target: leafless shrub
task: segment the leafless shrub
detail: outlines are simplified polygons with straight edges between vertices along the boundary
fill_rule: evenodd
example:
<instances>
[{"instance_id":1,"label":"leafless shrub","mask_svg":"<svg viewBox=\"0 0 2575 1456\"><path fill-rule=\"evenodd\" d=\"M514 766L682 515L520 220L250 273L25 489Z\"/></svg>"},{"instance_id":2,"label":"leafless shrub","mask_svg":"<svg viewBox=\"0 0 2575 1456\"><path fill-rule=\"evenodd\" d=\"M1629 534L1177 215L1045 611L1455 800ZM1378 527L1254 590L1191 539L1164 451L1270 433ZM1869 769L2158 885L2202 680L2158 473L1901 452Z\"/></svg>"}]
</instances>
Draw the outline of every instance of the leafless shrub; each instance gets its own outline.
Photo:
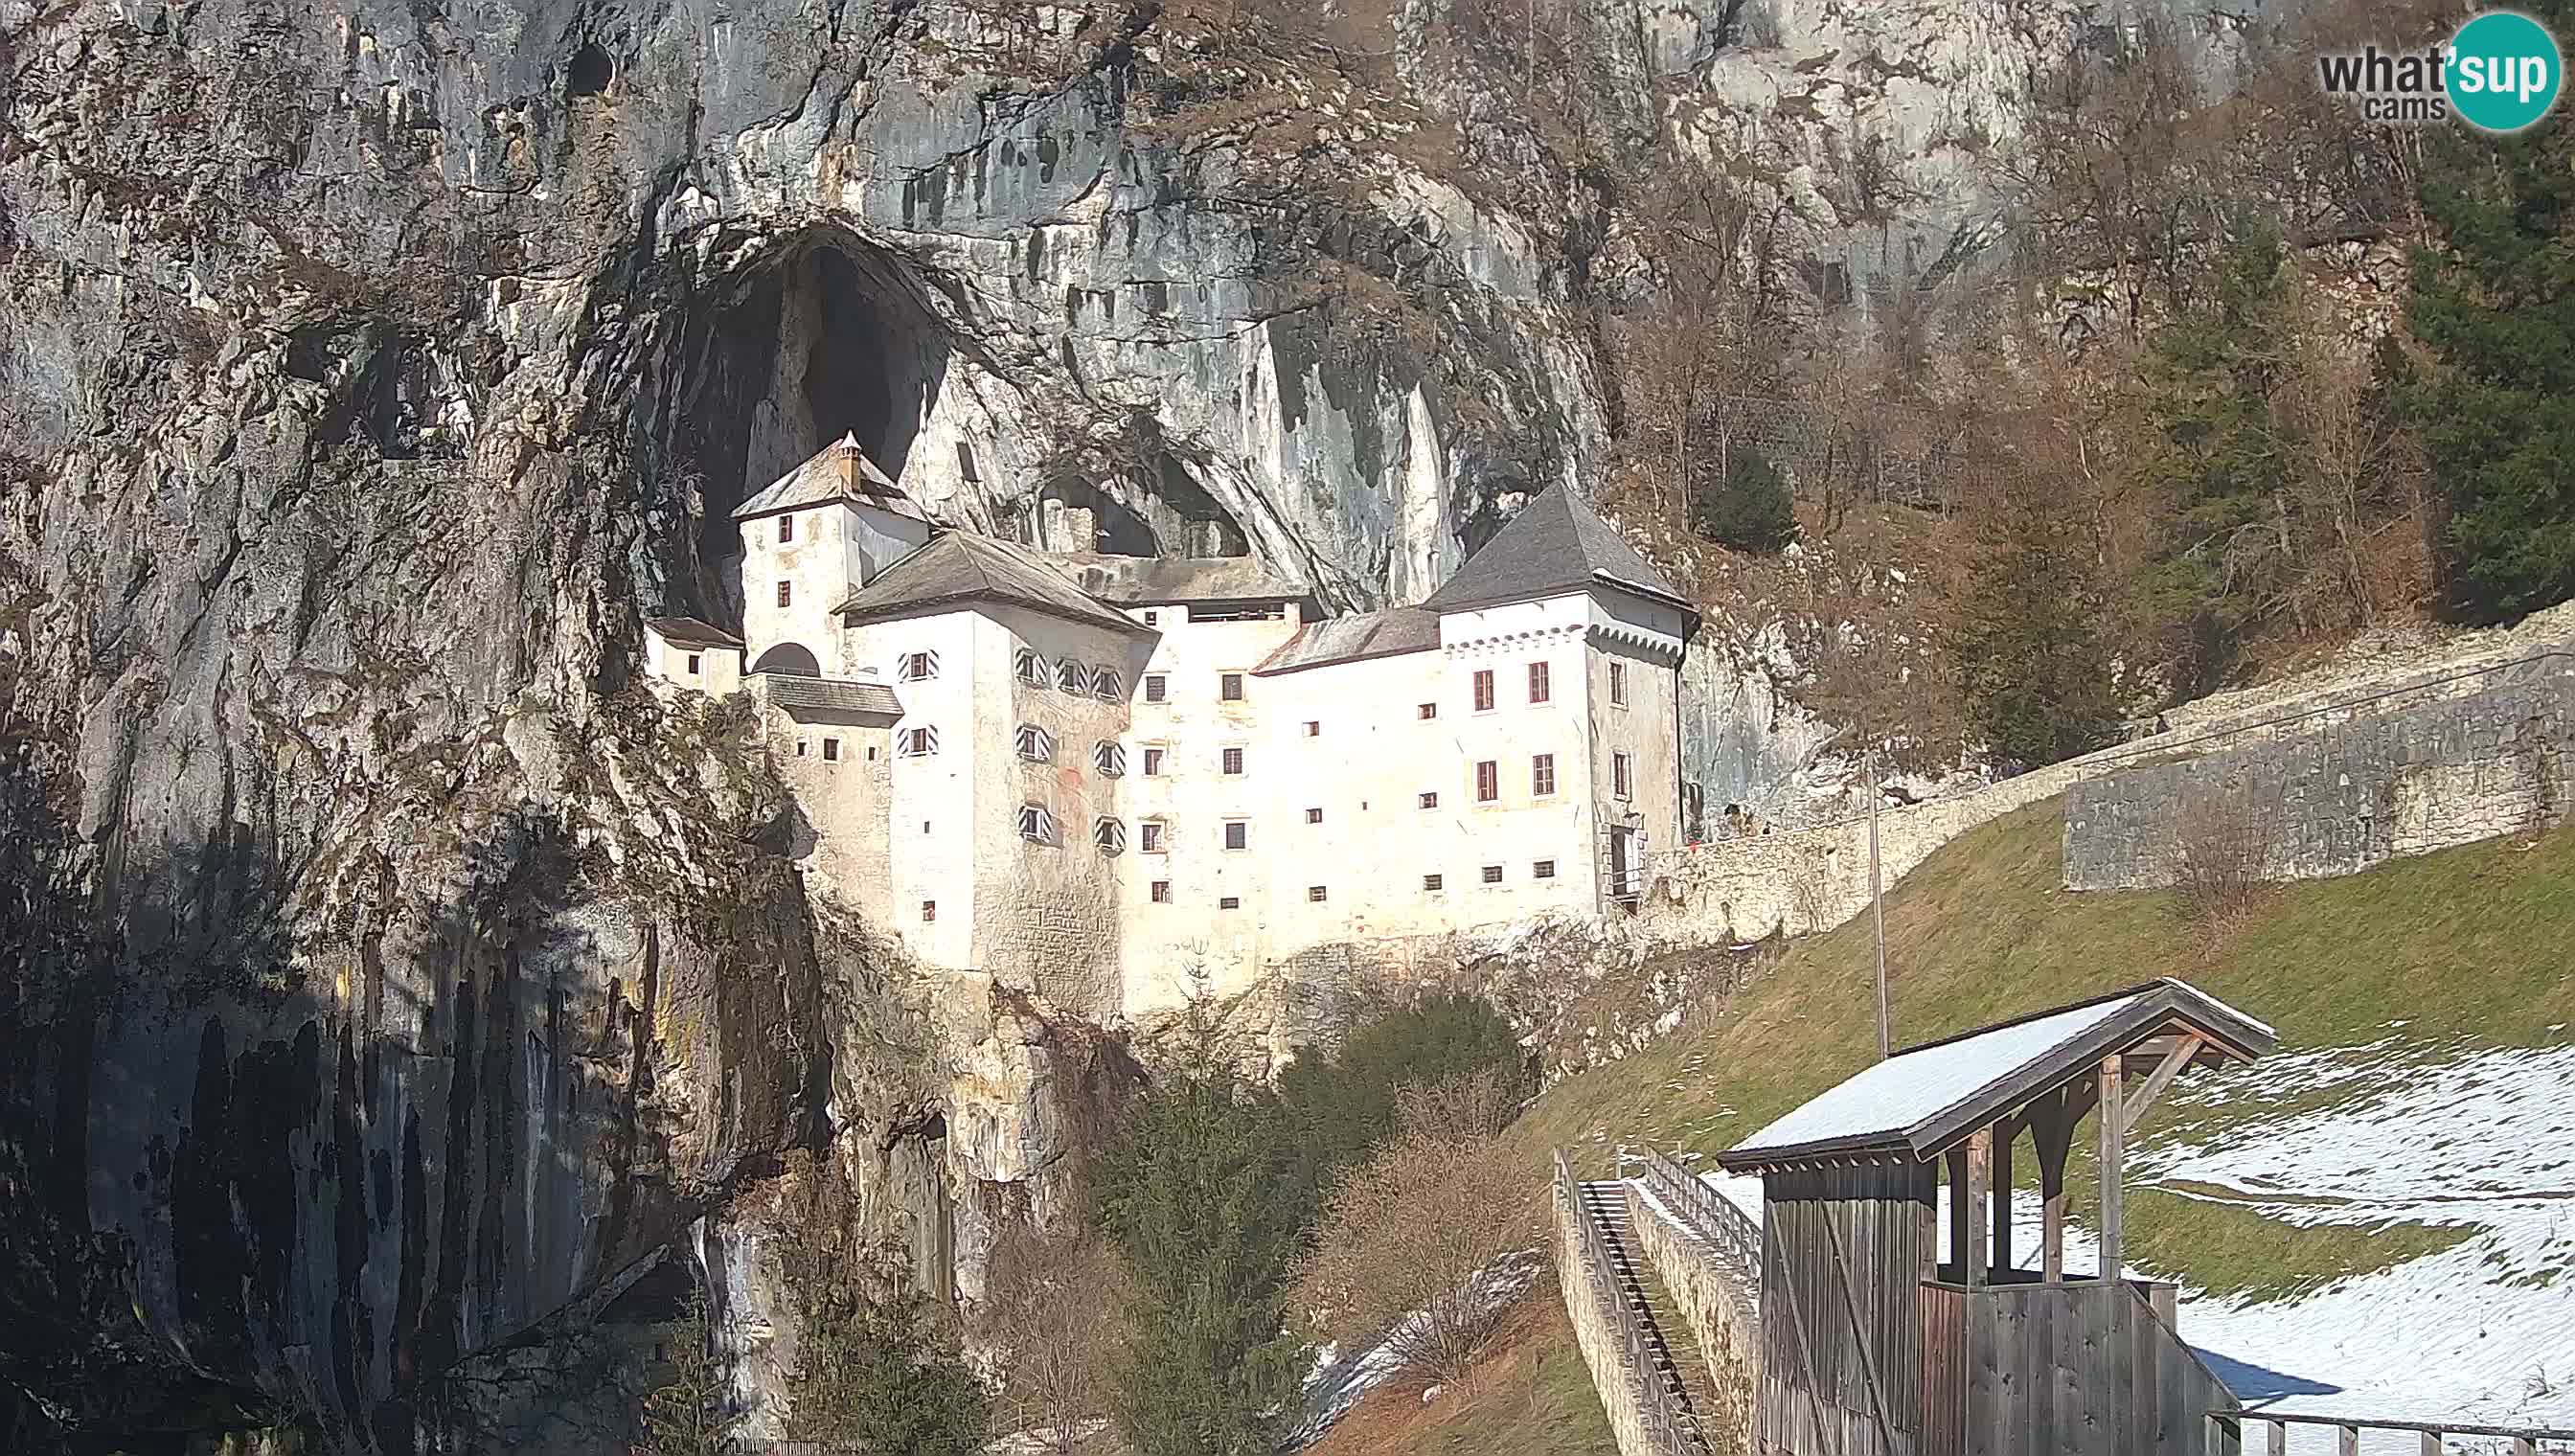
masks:
<instances>
[{"instance_id":1,"label":"leafless shrub","mask_svg":"<svg viewBox=\"0 0 2575 1456\"><path fill-rule=\"evenodd\" d=\"M1343 1174L1325 1200L1316 1248L1298 1272L1297 1303L1320 1332L1338 1343L1382 1334L1389 1352L1405 1369L1439 1380L1458 1380L1486 1345L1510 1307L1516 1287L1497 1273L1511 1256L1539 1244L1524 1171L1497 1146L1497 1133L1515 1109L1508 1090L1487 1073L1400 1096L1397 1129L1368 1159Z\"/></svg>"},{"instance_id":2,"label":"leafless shrub","mask_svg":"<svg viewBox=\"0 0 2575 1456\"><path fill-rule=\"evenodd\" d=\"M2186 800L2176 822L2173 862L2177 895L2184 916L2205 935L2219 936L2259 909L2275 890L2276 820L2240 793L2223 792Z\"/></svg>"},{"instance_id":3,"label":"leafless shrub","mask_svg":"<svg viewBox=\"0 0 2575 1456\"><path fill-rule=\"evenodd\" d=\"M1001 1379L998 1406L1005 1427L1050 1456L1070 1456L1112 1445L1110 1417L1122 1311L1130 1297L1121 1265L1099 1241L1074 1232L1040 1233L1024 1228L1009 1236L996 1253L989 1300L981 1318Z\"/></svg>"}]
</instances>

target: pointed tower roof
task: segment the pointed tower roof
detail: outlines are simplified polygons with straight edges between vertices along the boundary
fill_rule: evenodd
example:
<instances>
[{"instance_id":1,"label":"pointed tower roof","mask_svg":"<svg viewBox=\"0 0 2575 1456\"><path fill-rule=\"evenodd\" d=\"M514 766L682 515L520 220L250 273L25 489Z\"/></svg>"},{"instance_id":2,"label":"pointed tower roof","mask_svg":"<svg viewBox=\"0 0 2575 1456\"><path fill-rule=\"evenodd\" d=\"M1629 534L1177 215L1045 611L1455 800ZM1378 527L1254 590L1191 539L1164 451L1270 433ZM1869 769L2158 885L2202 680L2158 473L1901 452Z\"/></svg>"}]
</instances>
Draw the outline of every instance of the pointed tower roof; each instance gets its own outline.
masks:
<instances>
[{"instance_id":1,"label":"pointed tower roof","mask_svg":"<svg viewBox=\"0 0 2575 1456\"><path fill-rule=\"evenodd\" d=\"M866 454L852 433L829 445L801 465L743 503L732 515L737 521L840 501L866 505L911 519L927 521L928 517Z\"/></svg>"},{"instance_id":2,"label":"pointed tower roof","mask_svg":"<svg viewBox=\"0 0 2575 1456\"><path fill-rule=\"evenodd\" d=\"M1431 612L1455 612L1564 595L1605 585L1696 614L1696 609L1567 489L1559 484L1544 491L1515 515L1444 584L1421 605Z\"/></svg>"}]
</instances>

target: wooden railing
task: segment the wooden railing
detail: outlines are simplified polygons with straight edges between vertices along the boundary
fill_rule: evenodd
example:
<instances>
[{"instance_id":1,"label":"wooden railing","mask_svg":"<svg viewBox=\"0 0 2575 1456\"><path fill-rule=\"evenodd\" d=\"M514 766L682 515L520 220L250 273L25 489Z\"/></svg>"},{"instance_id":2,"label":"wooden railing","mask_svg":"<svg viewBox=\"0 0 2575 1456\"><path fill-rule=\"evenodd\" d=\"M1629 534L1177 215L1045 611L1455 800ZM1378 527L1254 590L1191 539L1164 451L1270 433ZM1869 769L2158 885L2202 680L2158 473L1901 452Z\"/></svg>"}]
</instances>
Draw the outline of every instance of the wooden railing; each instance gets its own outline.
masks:
<instances>
[{"instance_id":1,"label":"wooden railing","mask_svg":"<svg viewBox=\"0 0 2575 1456\"><path fill-rule=\"evenodd\" d=\"M2297 1425L2327 1428L2334 1432L2337 1456L2357 1456L2363 1432L2391 1432L2417 1435L2421 1456L2442 1456L2447 1440L2462 1439L2496 1443L2516 1456L2534 1456L2544 1448L2575 1448L2575 1429L2520 1428L2252 1411L2213 1411L2207 1414L2207 1456L2238 1456L2246 1450L2247 1427L2267 1426L2262 1451L2268 1456L2286 1456L2289 1427Z\"/></svg>"},{"instance_id":2,"label":"wooden railing","mask_svg":"<svg viewBox=\"0 0 2575 1456\"><path fill-rule=\"evenodd\" d=\"M1641 1422L1654 1449L1666 1456L1709 1456L1696 1419L1680 1388L1672 1360L1658 1330L1647 1323L1639 1298L1629 1298L1626 1277L1609 1251L1606 1235L1583 1201L1581 1189L1560 1149L1554 1153L1556 1192L1576 1232L1587 1284L1611 1315L1619 1346L1618 1362L1637 1395Z\"/></svg>"},{"instance_id":3,"label":"wooden railing","mask_svg":"<svg viewBox=\"0 0 2575 1456\"><path fill-rule=\"evenodd\" d=\"M1747 1214L1713 1188L1663 1153L1649 1148L1643 1151L1646 1186L1662 1201L1739 1261L1741 1267L1757 1280L1761 1266L1760 1231Z\"/></svg>"}]
</instances>

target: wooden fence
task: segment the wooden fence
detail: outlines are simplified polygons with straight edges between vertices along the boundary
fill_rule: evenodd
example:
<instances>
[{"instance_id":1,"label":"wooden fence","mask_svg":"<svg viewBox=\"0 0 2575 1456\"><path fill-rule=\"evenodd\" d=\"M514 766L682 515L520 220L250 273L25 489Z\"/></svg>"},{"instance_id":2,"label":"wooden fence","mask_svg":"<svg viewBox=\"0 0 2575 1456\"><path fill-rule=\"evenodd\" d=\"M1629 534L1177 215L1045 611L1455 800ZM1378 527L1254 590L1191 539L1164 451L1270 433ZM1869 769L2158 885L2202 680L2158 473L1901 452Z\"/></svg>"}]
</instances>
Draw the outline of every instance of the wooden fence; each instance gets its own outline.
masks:
<instances>
[{"instance_id":1,"label":"wooden fence","mask_svg":"<svg viewBox=\"0 0 2575 1456\"><path fill-rule=\"evenodd\" d=\"M2267 1456L2286 1456L2292 1425L2330 1429L2338 1456L2358 1456L2365 1431L2416 1436L2420 1456L2443 1456L2449 1441L2472 1441L2489 1450L2507 1450L2514 1456L2537 1456L2542 1450L2575 1451L2575 1429L2522 1428L2413 1422L2400 1420L2250 1411L2211 1411L2206 1415L2208 1456L2242 1456L2251 1427L2265 1427L2261 1451Z\"/></svg>"},{"instance_id":2,"label":"wooden fence","mask_svg":"<svg viewBox=\"0 0 2575 1456\"><path fill-rule=\"evenodd\" d=\"M1695 1414L1689 1408L1667 1349L1642 1308L1641 1290L1631 1288L1636 1278L1612 1253L1607 1234L1583 1200L1582 1191L1560 1149L1554 1155L1556 1194L1576 1231L1586 1285L1610 1316L1618 1343L1618 1363L1637 1395L1641 1423L1654 1450L1666 1456L1708 1456Z\"/></svg>"}]
</instances>

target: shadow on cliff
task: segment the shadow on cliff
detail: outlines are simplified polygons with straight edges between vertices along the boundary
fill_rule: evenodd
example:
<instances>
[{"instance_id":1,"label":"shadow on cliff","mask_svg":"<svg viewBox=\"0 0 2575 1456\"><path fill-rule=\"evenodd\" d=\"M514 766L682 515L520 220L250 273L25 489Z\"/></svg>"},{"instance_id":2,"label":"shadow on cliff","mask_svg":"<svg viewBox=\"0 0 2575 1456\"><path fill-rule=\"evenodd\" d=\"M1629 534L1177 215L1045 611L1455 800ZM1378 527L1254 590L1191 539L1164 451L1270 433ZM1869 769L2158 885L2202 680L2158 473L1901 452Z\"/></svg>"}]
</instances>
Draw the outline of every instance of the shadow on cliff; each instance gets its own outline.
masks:
<instances>
[{"instance_id":1,"label":"shadow on cliff","mask_svg":"<svg viewBox=\"0 0 2575 1456\"><path fill-rule=\"evenodd\" d=\"M0 1275L0 1450L182 1450L213 1432L282 1428L329 1450L621 1449L634 1404L620 1388L619 1300L649 1275L738 1171L811 1134L815 1072L786 1025L815 1011L813 962L787 905L703 917L674 940L672 904L638 911L548 816L522 812L439 864L463 866L438 885L403 883L389 864L354 904L313 904L317 872L286 868L249 831L147 853L86 845L64 824L64 792L27 749L0 746L0 1217L11 1231ZM750 886L754 907L782 886Z\"/></svg>"}]
</instances>

